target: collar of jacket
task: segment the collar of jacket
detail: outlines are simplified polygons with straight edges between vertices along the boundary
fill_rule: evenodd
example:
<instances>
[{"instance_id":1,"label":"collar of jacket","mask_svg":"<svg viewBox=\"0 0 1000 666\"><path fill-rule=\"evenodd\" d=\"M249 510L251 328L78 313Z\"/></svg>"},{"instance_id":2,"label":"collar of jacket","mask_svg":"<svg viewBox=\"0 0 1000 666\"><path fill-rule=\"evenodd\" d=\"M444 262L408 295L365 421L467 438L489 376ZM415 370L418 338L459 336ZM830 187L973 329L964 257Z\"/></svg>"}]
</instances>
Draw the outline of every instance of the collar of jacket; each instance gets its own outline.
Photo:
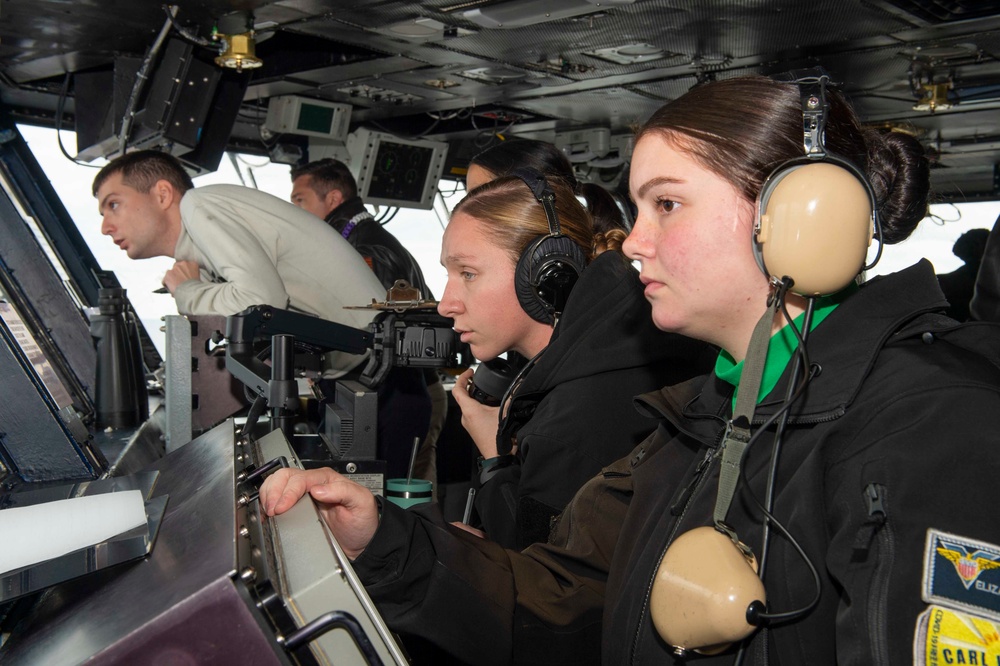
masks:
<instances>
[{"instance_id":1,"label":"collar of jacket","mask_svg":"<svg viewBox=\"0 0 1000 666\"><path fill-rule=\"evenodd\" d=\"M807 343L811 361L822 369L789 414L789 423L813 423L840 418L856 397L883 348L894 336L907 337L929 330L954 327L956 322L944 317L914 326L905 326L920 315L945 308L947 303L939 287L931 264L926 259L898 273L876 277L862 285L858 292L846 300L819 326L811 333ZM733 387L713 374L636 397L637 407L649 415L667 420L678 429L702 440L711 439L730 414ZM769 395L758 405L754 415L754 423L759 424L781 407L791 371L788 367Z\"/></svg>"},{"instance_id":2,"label":"collar of jacket","mask_svg":"<svg viewBox=\"0 0 1000 666\"><path fill-rule=\"evenodd\" d=\"M642 366L677 354L678 336L660 331L653 325L650 305L643 295L643 287L636 270L620 252L606 251L590 262L574 286L560 321L553 334L549 344L518 387L511 401L498 441L507 441L507 437L531 419L538 404L558 385L607 372ZM682 339L693 351L696 343Z\"/></svg>"},{"instance_id":3,"label":"collar of jacket","mask_svg":"<svg viewBox=\"0 0 1000 666\"><path fill-rule=\"evenodd\" d=\"M586 267L572 291L565 309L548 345L517 391L518 397L527 397L533 394L544 394L557 384L614 370L645 365L656 358L669 356L671 335L657 330L653 324L650 306L642 293L643 288L637 272L620 252L608 251L598 256Z\"/></svg>"},{"instance_id":4,"label":"collar of jacket","mask_svg":"<svg viewBox=\"0 0 1000 666\"><path fill-rule=\"evenodd\" d=\"M366 211L363 200L359 197L355 196L343 202L329 213L324 220L340 233L348 223L355 215Z\"/></svg>"}]
</instances>

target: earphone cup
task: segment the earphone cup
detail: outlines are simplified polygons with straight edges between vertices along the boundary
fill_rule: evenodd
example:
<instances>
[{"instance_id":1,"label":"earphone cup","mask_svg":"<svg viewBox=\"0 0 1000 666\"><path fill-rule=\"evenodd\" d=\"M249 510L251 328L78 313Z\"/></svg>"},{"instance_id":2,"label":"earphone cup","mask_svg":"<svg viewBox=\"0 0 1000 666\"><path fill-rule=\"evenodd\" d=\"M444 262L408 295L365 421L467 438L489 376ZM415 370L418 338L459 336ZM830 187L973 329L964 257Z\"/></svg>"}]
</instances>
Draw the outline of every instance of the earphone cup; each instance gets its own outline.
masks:
<instances>
[{"instance_id":1,"label":"earphone cup","mask_svg":"<svg viewBox=\"0 0 1000 666\"><path fill-rule=\"evenodd\" d=\"M585 256L579 246L568 237L560 235L554 236L549 235L540 237L531 243L521 256L515 269L515 291L522 309L533 319L542 323L553 324L555 312L561 312L575 283L586 264Z\"/></svg>"},{"instance_id":2,"label":"earphone cup","mask_svg":"<svg viewBox=\"0 0 1000 666\"><path fill-rule=\"evenodd\" d=\"M873 234L872 197L870 190L854 172L836 163L824 161L791 164L774 172L762 189L758 204L758 218L753 241L754 254L761 269L766 275L778 277L789 276L794 280L792 292L807 296L832 294L846 287L862 270Z\"/></svg>"},{"instance_id":3,"label":"earphone cup","mask_svg":"<svg viewBox=\"0 0 1000 666\"><path fill-rule=\"evenodd\" d=\"M725 650L730 644L743 640L756 629L746 619L747 608L757 601L755 608L765 605L766 593L763 583L757 575L757 561L749 558L736 546L731 538L712 527L699 527L682 534L667 548L654 577L649 601L650 617L658 633L668 644L689 651L693 650L706 654L714 654Z\"/></svg>"}]
</instances>

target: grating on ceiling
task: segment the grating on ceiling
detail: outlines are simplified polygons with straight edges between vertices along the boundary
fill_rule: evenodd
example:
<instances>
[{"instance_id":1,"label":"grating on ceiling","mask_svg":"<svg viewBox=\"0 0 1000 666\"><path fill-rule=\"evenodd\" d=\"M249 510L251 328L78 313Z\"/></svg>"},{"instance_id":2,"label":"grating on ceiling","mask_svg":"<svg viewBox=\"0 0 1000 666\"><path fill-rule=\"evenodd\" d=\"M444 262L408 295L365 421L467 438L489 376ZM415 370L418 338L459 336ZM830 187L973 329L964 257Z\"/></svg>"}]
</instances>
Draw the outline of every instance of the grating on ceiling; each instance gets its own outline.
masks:
<instances>
[{"instance_id":1,"label":"grating on ceiling","mask_svg":"<svg viewBox=\"0 0 1000 666\"><path fill-rule=\"evenodd\" d=\"M1000 10L1000 1L994 0L887 0L888 3L918 18L931 24L937 24L982 18L996 15Z\"/></svg>"}]
</instances>

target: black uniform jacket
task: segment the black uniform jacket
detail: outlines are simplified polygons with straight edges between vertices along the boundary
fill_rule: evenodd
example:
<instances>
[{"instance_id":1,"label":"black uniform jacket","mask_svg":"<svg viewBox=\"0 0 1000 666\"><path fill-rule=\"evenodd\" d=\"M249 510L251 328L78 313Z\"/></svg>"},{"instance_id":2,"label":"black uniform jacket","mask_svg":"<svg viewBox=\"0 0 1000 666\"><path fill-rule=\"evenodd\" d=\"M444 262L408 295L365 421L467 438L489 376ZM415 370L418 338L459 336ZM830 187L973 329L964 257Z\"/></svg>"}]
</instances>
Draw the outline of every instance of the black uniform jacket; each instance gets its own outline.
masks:
<instances>
[{"instance_id":1,"label":"black uniform jacket","mask_svg":"<svg viewBox=\"0 0 1000 666\"><path fill-rule=\"evenodd\" d=\"M970 314L973 320L1000 322L1000 218L991 231L981 262L970 306Z\"/></svg>"},{"instance_id":2,"label":"black uniform jacket","mask_svg":"<svg viewBox=\"0 0 1000 666\"><path fill-rule=\"evenodd\" d=\"M652 323L650 307L635 269L619 252L605 252L590 263L575 285L548 347L520 384L510 406L509 432L515 433L518 446L516 464L501 469L481 487L475 502L487 536L503 546L519 549L548 538L552 519L559 514L581 486L607 465L626 454L656 428L656 421L634 409L631 396L694 377L710 370L716 354L707 344L658 330Z\"/></svg>"},{"instance_id":3,"label":"black uniform jacket","mask_svg":"<svg viewBox=\"0 0 1000 666\"><path fill-rule=\"evenodd\" d=\"M358 223L348 235L346 239L367 261L386 290L391 287L397 279L406 279L412 287L419 288L424 299L433 298L426 285L421 269L413 257L394 236L373 219L365 218ZM354 197L345 201L327 216L326 221L338 231L342 232L353 217L365 211L362 199Z\"/></svg>"},{"instance_id":4,"label":"black uniform jacket","mask_svg":"<svg viewBox=\"0 0 1000 666\"><path fill-rule=\"evenodd\" d=\"M823 367L789 417L778 468L774 512L820 572L820 602L804 619L757 633L745 663L763 663L764 641L770 664L909 664L917 615L926 607L920 594L923 551L928 527L1000 545L1000 522L993 516L1000 494L996 481L998 437L991 424L1000 408L1000 329L988 323L961 324L935 313L946 306L929 263L923 262L900 273L870 281L813 330L808 345L811 361ZM470 663L671 664L670 650L653 628L648 611L649 586L665 548L680 532L711 523L720 462L714 455L730 410L732 388L712 376L645 396L642 404L663 419L656 434L586 484L563 513L550 541L516 553L458 531L429 515L385 505L380 530L354 565L392 628L425 635ZM771 611L790 611L808 603L815 589L805 563L778 534L772 540L765 583ZM728 516L742 539L756 549L760 540L760 516L741 490ZM761 498L772 441L766 435L749 449L746 479L750 491ZM757 422L774 412L785 392L787 373L754 414ZM732 664L731 652L690 661L695 664Z\"/></svg>"}]
</instances>

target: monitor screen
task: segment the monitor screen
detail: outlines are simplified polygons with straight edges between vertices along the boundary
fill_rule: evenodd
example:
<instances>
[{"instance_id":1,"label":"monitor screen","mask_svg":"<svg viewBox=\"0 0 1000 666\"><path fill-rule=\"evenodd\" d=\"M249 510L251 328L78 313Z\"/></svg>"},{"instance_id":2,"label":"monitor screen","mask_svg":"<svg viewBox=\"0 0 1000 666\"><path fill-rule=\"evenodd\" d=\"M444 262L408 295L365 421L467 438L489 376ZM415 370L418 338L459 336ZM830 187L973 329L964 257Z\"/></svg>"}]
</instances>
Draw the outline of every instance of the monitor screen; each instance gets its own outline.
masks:
<instances>
[{"instance_id":1,"label":"monitor screen","mask_svg":"<svg viewBox=\"0 0 1000 666\"><path fill-rule=\"evenodd\" d=\"M400 139L387 134L361 129L349 138L348 147L352 162L352 170L356 170L359 195L369 204L430 209L441 177L448 144L433 141Z\"/></svg>"},{"instance_id":2,"label":"monitor screen","mask_svg":"<svg viewBox=\"0 0 1000 666\"><path fill-rule=\"evenodd\" d=\"M379 144L368 189L368 198L372 197L419 202L422 196L424 183L429 169L434 150L430 148L396 143L389 140L383 140Z\"/></svg>"},{"instance_id":3,"label":"monitor screen","mask_svg":"<svg viewBox=\"0 0 1000 666\"><path fill-rule=\"evenodd\" d=\"M303 102L300 107L296 125L297 130L326 135L333 132L334 108Z\"/></svg>"},{"instance_id":4,"label":"monitor screen","mask_svg":"<svg viewBox=\"0 0 1000 666\"><path fill-rule=\"evenodd\" d=\"M350 105L318 99L314 99L293 95L285 95L273 98L269 101L264 127L274 133L315 137L326 141L341 142L346 140L352 108Z\"/></svg>"}]
</instances>

